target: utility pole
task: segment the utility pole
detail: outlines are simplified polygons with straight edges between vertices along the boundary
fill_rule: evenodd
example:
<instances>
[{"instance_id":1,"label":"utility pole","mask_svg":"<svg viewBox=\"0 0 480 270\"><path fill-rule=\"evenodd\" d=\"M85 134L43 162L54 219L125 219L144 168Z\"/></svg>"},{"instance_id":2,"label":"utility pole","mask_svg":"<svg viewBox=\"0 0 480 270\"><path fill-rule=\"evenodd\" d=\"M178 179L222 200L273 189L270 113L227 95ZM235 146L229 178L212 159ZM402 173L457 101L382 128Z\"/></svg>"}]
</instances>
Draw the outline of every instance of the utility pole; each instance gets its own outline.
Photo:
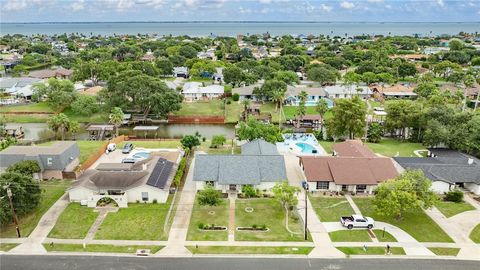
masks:
<instances>
[{"instance_id":1,"label":"utility pole","mask_svg":"<svg viewBox=\"0 0 480 270\"><path fill-rule=\"evenodd\" d=\"M17 216L13 205L12 196L12 192L8 185L4 187L6 189L8 198L9 198L9 202L12 213L13 222L14 222L16 230L17 236L19 238L21 238L20 228L19 228Z\"/></svg>"}]
</instances>

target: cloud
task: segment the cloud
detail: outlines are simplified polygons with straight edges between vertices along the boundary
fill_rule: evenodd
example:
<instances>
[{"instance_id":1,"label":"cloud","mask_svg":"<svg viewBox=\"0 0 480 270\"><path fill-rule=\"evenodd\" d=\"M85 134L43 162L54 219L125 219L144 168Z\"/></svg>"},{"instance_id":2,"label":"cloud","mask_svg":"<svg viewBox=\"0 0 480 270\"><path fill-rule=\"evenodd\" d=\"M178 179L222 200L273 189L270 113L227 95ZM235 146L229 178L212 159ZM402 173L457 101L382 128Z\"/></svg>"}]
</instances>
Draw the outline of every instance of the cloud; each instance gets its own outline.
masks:
<instances>
[{"instance_id":1,"label":"cloud","mask_svg":"<svg viewBox=\"0 0 480 270\"><path fill-rule=\"evenodd\" d=\"M367 0L367 2L372 3L382 3L385 1L383 0Z\"/></svg>"},{"instance_id":2,"label":"cloud","mask_svg":"<svg viewBox=\"0 0 480 270\"><path fill-rule=\"evenodd\" d=\"M79 11L84 9L85 8L84 5L84 0L78 0L77 2L73 2L70 6L70 9L73 11Z\"/></svg>"},{"instance_id":3,"label":"cloud","mask_svg":"<svg viewBox=\"0 0 480 270\"><path fill-rule=\"evenodd\" d=\"M321 4L320 9L324 11L329 12L333 10L333 8L334 7L330 6L324 4Z\"/></svg>"},{"instance_id":4,"label":"cloud","mask_svg":"<svg viewBox=\"0 0 480 270\"><path fill-rule=\"evenodd\" d=\"M25 9L27 6L27 1L23 0L8 0L10 1L6 1L6 3L0 8L3 9L5 11L17 11Z\"/></svg>"},{"instance_id":5,"label":"cloud","mask_svg":"<svg viewBox=\"0 0 480 270\"><path fill-rule=\"evenodd\" d=\"M341 2L340 6L345 9L352 9L356 6L352 3L347 1L342 1L344 2Z\"/></svg>"},{"instance_id":6,"label":"cloud","mask_svg":"<svg viewBox=\"0 0 480 270\"><path fill-rule=\"evenodd\" d=\"M438 0L436 1L437 3L440 7L444 7L444 1L442 0Z\"/></svg>"}]
</instances>

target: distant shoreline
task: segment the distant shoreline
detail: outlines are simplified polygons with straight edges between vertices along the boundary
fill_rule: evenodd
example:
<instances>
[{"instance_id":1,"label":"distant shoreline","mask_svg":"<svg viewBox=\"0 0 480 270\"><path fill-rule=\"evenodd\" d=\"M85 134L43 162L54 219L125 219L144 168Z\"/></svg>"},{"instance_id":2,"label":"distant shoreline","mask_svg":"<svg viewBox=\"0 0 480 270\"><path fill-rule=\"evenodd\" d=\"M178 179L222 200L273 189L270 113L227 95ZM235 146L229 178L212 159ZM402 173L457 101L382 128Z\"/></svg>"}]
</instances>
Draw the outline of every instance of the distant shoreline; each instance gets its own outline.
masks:
<instances>
[{"instance_id":1,"label":"distant shoreline","mask_svg":"<svg viewBox=\"0 0 480 270\"><path fill-rule=\"evenodd\" d=\"M433 24L431 23L440 24L469 24L480 23L480 21L464 21L440 22L430 21L408 22L384 21L88 21L84 22L80 21L62 22L50 22L0 22L0 24L87 24L110 23L120 24L131 23L167 23L171 24L200 23L240 23L251 24L259 23L257 24L266 23L286 23L284 24L293 23L302 23L306 24L310 23L321 24L334 24L338 23L353 24L359 24L357 23L366 24Z\"/></svg>"}]
</instances>

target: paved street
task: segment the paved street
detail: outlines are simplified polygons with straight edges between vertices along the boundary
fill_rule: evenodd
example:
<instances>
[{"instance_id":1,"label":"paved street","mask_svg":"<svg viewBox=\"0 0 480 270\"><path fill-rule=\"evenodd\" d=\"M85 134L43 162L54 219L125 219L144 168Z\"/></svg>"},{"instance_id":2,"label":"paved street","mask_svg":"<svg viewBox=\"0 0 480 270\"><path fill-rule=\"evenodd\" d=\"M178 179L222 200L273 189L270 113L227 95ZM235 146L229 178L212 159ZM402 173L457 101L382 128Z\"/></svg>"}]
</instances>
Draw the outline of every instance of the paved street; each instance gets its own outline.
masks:
<instances>
[{"instance_id":1,"label":"paved street","mask_svg":"<svg viewBox=\"0 0 480 270\"><path fill-rule=\"evenodd\" d=\"M209 270L214 269L237 270L254 269L271 270L294 269L298 270L305 269L330 270L382 270L386 269L393 270L447 270L454 269L471 270L478 269L479 261L443 260L432 260L428 259L422 260L390 259L316 259L294 258L179 258L155 258L121 257L109 256L111 257L48 255L41 256L1 255L0 260L0 269L5 270L68 270L72 269L79 270L105 269L128 270L140 269L144 270L155 269Z\"/></svg>"}]
</instances>

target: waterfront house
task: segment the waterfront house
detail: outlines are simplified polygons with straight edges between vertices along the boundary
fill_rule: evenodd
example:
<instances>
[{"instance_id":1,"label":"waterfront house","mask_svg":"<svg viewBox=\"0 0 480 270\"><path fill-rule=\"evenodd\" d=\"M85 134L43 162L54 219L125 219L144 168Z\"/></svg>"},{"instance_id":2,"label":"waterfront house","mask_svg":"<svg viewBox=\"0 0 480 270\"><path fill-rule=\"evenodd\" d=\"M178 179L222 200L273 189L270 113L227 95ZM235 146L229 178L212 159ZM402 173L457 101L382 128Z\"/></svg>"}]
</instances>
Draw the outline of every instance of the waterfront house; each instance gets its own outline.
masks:
<instances>
[{"instance_id":1,"label":"waterfront house","mask_svg":"<svg viewBox=\"0 0 480 270\"><path fill-rule=\"evenodd\" d=\"M69 79L73 73L73 70L61 68L58 68L53 70L47 69L32 71L27 75L32 78L45 79L53 78L62 79Z\"/></svg>"},{"instance_id":2,"label":"waterfront house","mask_svg":"<svg viewBox=\"0 0 480 270\"><path fill-rule=\"evenodd\" d=\"M326 99L329 106L330 107L334 106L331 100L327 99L327 95L323 87L307 87L302 85L300 86L292 86L288 85L285 97L285 104L290 105L298 106L300 102L299 94L304 90L308 95L306 103L307 106L315 106L320 99Z\"/></svg>"},{"instance_id":3,"label":"waterfront house","mask_svg":"<svg viewBox=\"0 0 480 270\"><path fill-rule=\"evenodd\" d=\"M203 84L199 82L188 82L183 85L182 94L185 100L190 102L200 100L208 100L220 98L224 95L224 85L213 85L203 86Z\"/></svg>"},{"instance_id":4,"label":"waterfront house","mask_svg":"<svg viewBox=\"0 0 480 270\"><path fill-rule=\"evenodd\" d=\"M414 88L414 86L410 84L402 84L398 83L400 84L388 85L381 85L379 84L371 86L374 95L378 95L385 99L391 99L412 98L416 98L417 94L413 92Z\"/></svg>"},{"instance_id":5,"label":"waterfront house","mask_svg":"<svg viewBox=\"0 0 480 270\"><path fill-rule=\"evenodd\" d=\"M255 89L258 88L262 87L263 83L263 81L260 81L254 84L241 86L242 87L237 87L232 89L232 94L238 94L239 96L239 100L249 99L253 101L256 101L257 99L253 92L254 92Z\"/></svg>"},{"instance_id":6,"label":"waterfront house","mask_svg":"<svg viewBox=\"0 0 480 270\"><path fill-rule=\"evenodd\" d=\"M35 78L23 77L19 77L17 78L0 78L0 88L4 93L13 97L19 98L23 98L26 100L30 100L35 90L34 84L43 82L43 80Z\"/></svg>"},{"instance_id":7,"label":"waterfront house","mask_svg":"<svg viewBox=\"0 0 480 270\"><path fill-rule=\"evenodd\" d=\"M354 96L358 96L364 99L372 96L372 91L368 86L354 85L346 86L348 85L335 84L337 85L330 86L326 86L324 89L326 93L328 98L332 99L341 98L350 98Z\"/></svg>"},{"instance_id":8,"label":"waterfront house","mask_svg":"<svg viewBox=\"0 0 480 270\"><path fill-rule=\"evenodd\" d=\"M224 193L229 191L236 192L241 192L242 185L250 185L261 190L269 190L277 183L287 180L284 157L278 153L276 146L261 139L257 139L241 146L241 155L221 155L199 154L195 156L195 162L193 176L193 181L195 181L198 190L204 189L206 185L210 185Z\"/></svg>"},{"instance_id":9,"label":"waterfront house","mask_svg":"<svg viewBox=\"0 0 480 270\"><path fill-rule=\"evenodd\" d=\"M54 178L59 179L63 179L66 174L74 172L79 163L80 151L75 141L60 141L48 146L11 146L0 152L0 171L5 171L10 166L20 161L27 160L35 160L38 162L41 171L37 178L44 179L49 179Z\"/></svg>"}]
</instances>

